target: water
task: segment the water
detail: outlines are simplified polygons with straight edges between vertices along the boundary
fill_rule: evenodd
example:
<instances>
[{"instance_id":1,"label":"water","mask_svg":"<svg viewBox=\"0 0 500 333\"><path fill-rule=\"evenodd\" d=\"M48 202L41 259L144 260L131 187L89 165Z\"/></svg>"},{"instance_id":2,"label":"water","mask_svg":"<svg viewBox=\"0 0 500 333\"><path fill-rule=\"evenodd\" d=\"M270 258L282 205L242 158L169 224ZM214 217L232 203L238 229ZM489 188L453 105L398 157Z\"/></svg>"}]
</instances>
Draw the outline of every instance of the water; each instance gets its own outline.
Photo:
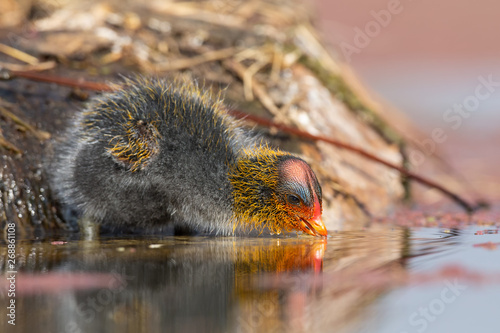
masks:
<instances>
[{"instance_id":1,"label":"water","mask_svg":"<svg viewBox=\"0 0 500 333\"><path fill-rule=\"evenodd\" d=\"M417 282L392 289L377 301L368 311L367 322L361 326L360 332L488 332L499 332L498 315L500 308L500 238L497 228L471 226L466 228L453 230L432 228L413 230L410 240L411 254L407 261L407 271ZM424 281L426 277L430 277L430 281Z\"/></svg>"},{"instance_id":2,"label":"water","mask_svg":"<svg viewBox=\"0 0 500 333\"><path fill-rule=\"evenodd\" d=\"M18 239L16 243L16 293L15 300L16 326L9 325L5 312L10 300L6 276L0 280L1 332L398 332L498 332L497 322L500 294L500 239L497 227L471 226L460 229L423 228L409 229L384 225L374 225L365 231L332 233L326 240L309 237L262 237L258 238L210 237L103 238L99 240L82 240L61 236L41 241ZM7 248L2 244L0 262L3 273L7 271Z\"/></svg>"}]
</instances>

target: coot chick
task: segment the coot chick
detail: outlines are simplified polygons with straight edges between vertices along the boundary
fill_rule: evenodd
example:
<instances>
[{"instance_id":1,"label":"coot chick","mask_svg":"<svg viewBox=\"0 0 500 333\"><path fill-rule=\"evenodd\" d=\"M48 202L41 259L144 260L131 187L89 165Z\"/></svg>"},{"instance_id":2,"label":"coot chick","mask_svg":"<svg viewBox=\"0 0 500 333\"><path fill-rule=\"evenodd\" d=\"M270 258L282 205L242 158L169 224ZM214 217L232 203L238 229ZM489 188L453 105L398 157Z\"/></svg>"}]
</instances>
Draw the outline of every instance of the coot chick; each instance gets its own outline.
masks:
<instances>
[{"instance_id":1,"label":"coot chick","mask_svg":"<svg viewBox=\"0 0 500 333\"><path fill-rule=\"evenodd\" d=\"M291 154L270 148L256 136L241 128L236 120L227 114L220 96L214 96L191 83L143 78L128 79L114 92L106 93L95 99L78 115L64 137L65 142L56 147L56 158L51 168L54 187L63 204L76 208L81 215L111 227L142 228L170 225L191 230L227 235L254 229L260 232L267 230L272 233L298 231L317 236L324 236L328 234L321 219L322 205L321 188L315 175L307 163Z\"/></svg>"}]
</instances>

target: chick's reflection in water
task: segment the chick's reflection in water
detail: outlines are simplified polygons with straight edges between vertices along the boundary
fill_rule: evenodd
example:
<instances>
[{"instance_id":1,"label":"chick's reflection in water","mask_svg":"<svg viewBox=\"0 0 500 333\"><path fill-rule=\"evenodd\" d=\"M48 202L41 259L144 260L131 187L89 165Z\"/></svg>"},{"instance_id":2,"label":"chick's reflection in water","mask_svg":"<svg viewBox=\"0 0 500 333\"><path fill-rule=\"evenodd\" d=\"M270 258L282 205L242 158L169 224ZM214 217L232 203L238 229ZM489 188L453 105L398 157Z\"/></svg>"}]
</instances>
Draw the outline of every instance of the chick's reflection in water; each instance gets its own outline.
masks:
<instances>
[{"instance_id":1,"label":"chick's reflection in water","mask_svg":"<svg viewBox=\"0 0 500 333\"><path fill-rule=\"evenodd\" d=\"M26 295L19 299L19 312L32 314L32 320L21 321L28 331L41 326L50 330L58 330L68 318L56 314L63 313L71 317L74 324L83 331L93 331L103 327L113 327L114 331L129 332L149 331L188 332L198 331L202 327L204 332L225 332L246 331L269 325L274 327L283 317L297 293L301 295L315 295L309 287L292 288L288 290L270 291L260 287L260 281L270 276L294 276L298 274L312 278L322 271L322 256L326 248L326 239L268 238L243 239L239 238L206 238L196 237L162 241L152 244L135 240L113 240L91 244L78 243L79 249L67 247L66 253L59 253L53 256L46 254L45 258L58 258L57 263L52 263L53 271L59 269L77 273L81 271L100 273L112 273L123 277L124 288L109 291L103 289L67 292L54 296L53 291L45 293L41 289L36 296ZM51 315L38 309L52 308ZM106 302L99 302L103 294L107 294ZM92 320L85 314L92 310ZM61 283L67 283L69 276ZM259 316L259 323L254 321Z\"/></svg>"}]
</instances>

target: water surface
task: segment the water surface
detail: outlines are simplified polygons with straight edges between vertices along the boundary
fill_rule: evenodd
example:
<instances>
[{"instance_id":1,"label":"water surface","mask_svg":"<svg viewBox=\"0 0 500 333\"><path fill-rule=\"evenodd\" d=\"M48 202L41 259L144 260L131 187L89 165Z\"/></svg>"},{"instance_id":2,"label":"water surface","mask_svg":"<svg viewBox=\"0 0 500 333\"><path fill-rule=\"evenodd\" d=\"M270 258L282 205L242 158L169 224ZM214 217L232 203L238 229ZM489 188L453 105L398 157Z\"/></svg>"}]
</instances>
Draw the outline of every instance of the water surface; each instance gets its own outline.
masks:
<instances>
[{"instance_id":1,"label":"water surface","mask_svg":"<svg viewBox=\"0 0 500 333\"><path fill-rule=\"evenodd\" d=\"M500 294L500 238L496 227L487 228L473 226L461 229L422 228L413 229L376 225L364 231L332 233L326 240L310 237L252 238L230 237L182 237L104 238L97 240L79 240L76 236L36 240L16 240L16 327L7 324L8 317L3 315L0 320L4 332L284 332L468 332L498 332L497 322ZM6 278L2 278L0 300L3 310L8 303ZM0 262L3 274L8 270L6 259L7 248L2 244ZM418 310L428 307L429 317L425 317Z\"/></svg>"}]
</instances>

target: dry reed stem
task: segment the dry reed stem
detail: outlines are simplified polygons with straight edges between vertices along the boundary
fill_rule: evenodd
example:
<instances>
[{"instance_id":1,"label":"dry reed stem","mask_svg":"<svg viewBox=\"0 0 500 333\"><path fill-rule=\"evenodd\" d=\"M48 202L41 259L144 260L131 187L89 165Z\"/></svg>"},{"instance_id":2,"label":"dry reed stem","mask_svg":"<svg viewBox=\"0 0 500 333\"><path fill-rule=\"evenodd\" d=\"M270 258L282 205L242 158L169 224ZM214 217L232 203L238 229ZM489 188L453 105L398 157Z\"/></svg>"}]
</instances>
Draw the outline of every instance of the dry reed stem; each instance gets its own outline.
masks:
<instances>
[{"instance_id":1,"label":"dry reed stem","mask_svg":"<svg viewBox=\"0 0 500 333\"><path fill-rule=\"evenodd\" d=\"M240 28L244 27L246 21L244 17L240 17L233 15L218 13L205 9L193 3L154 2L150 7L153 10L161 13L184 18L189 18L219 26L223 26Z\"/></svg>"},{"instance_id":2,"label":"dry reed stem","mask_svg":"<svg viewBox=\"0 0 500 333\"><path fill-rule=\"evenodd\" d=\"M279 78L283 63L284 56L282 51L275 43L273 50L273 55L270 79L271 82L276 82Z\"/></svg>"},{"instance_id":3,"label":"dry reed stem","mask_svg":"<svg viewBox=\"0 0 500 333\"><path fill-rule=\"evenodd\" d=\"M21 155L22 153L22 151L14 145L5 139L1 133L0 134L0 147L12 151L13 153L17 155Z\"/></svg>"},{"instance_id":4,"label":"dry reed stem","mask_svg":"<svg viewBox=\"0 0 500 333\"><path fill-rule=\"evenodd\" d=\"M32 65L30 64L26 65L22 65L3 62L0 62L0 68L4 68L9 70L12 71L43 71L55 68L56 66L56 62L54 61L48 61L44 62L40 62L36 64Z\"/></svg>"},{"instance_id":5,"label":"dry reed stem","mask_svg":"<svg viewBox=\"0 0 500 333\"><path fill-rule=\"evenodd\" d=\"M258 71L270 63L267 59L260 59L245 70L245 72L243 76L244 92L245 100L250 101L254 100L253 92L253 88L254 76Z\"/></svg>"},{"instance_id":6,"label":"dry reed stem","mask_svg":"<svg viewBox=\"0 0 500 333\"><path fill-rule=\"evenodd\" d=\"M228 48L214 51L207 52L191 58L173 60L165 63L157 64L152 64L152 69L157 72L164 72L183 69L193 67L207 62L226 59L232 56L238 52L238 48L230 47L232 48Z\"/></svg>"},{"instance_id":7,"label":"dry reed stem","mask_svg":"<svg viewBox=\"0 0 500 333\"><path fill-rule=\"evenodd\" d=\"M2 106L0 106L0 114L9 119L10 119L24 130L25 130L32 133L38 140L43 141L50 139L51 136L50 133L40 130L37 129L32 126ZM0 103L4 104L6 103L1 100L0 99Z\"/></svg>"},{"instance_id":8,"label":"dry reed stem","mask_svg":"<svg viewBox=\"0 0 500 333\"><path fill-rule=\"evenodd\" d=\"M291 124L290 117L286 116L291 106L295 104L306 97L306 91L302 91L295 95L280 108L279 109L279 114L272 120L275 122L280 123Z\"/></svg>"},{"instance_id":9,"label":"dry reed stem","mask_svg":"<svg viewBox=\"0 0 500 333\"><path fill-rule=\"evenodd\" d=\"M341 66L334 60L330 54L320 42L318 36L312 32L313 28L309 25L303 24L297 27L296 27L294 31L296 40L295 44L310 56L316 59L323 67L331 73L337 75L341 75L343 72Z\"/></svg>"},{"instance_id":10,"label":"dry reed stem","mask_svg":"<svg viewBox=\"0 0 500 333\"><path fill-rule=\"evenodd\" d=\"M278 108L272 99L267 93L263 86L254 79L252 79L252 89L254 94L269 112L274 116L278 115L280 112ZM238 62L228 59L223 62L223 66L235 73L241 80L245 79L246 68Z\"/></svg>"},{"instance_id":11,"label":"dry reed stem","mask_svg":"<svg viewBox=\"0 0 500 333\"><path fill-rule=\"evenodd\" d=\"M0 52L1 52L11 57L31 65L35 65L39 63L39 60L35 57L28 54L24 52L7 45L0 43Z\"/></svg>"}]
</instances>

